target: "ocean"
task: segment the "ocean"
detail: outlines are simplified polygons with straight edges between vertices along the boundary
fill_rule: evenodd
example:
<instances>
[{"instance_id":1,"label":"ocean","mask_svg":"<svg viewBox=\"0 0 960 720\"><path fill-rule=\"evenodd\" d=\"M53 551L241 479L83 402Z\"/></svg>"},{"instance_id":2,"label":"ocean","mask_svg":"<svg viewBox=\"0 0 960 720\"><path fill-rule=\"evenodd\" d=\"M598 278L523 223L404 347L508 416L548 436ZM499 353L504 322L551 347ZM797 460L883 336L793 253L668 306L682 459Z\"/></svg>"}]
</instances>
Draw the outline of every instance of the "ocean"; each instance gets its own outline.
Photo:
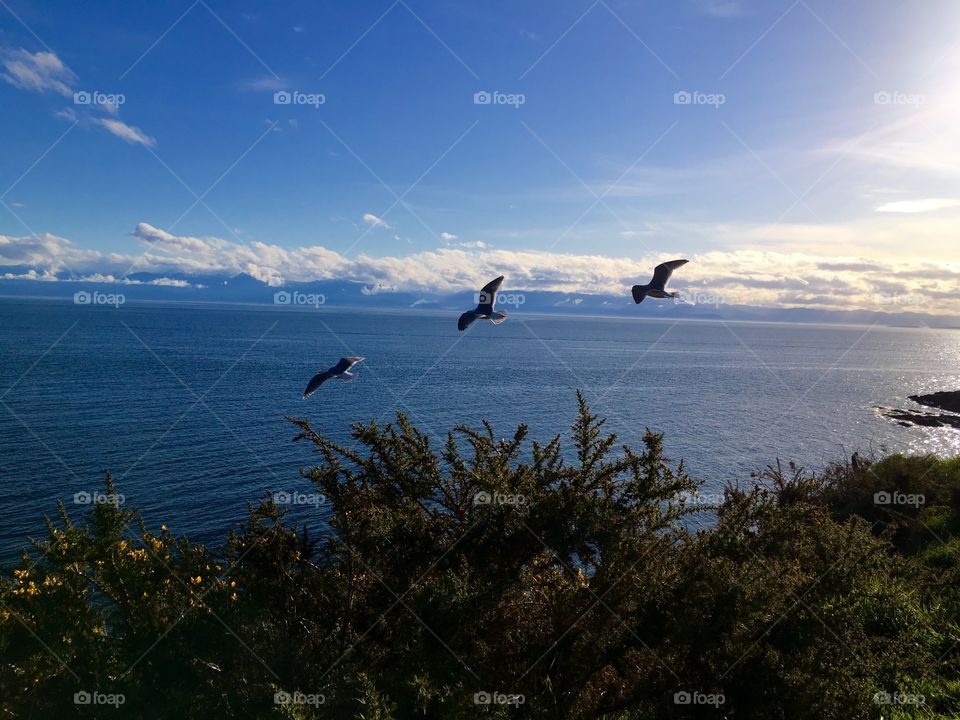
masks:
<instances>
[{"instance_id":1,"label":"ocean","mask_svg":"<svg viewBox=\"0 0 960 720\"><path fill-rule=\"evenodd\" d=\"M476 322L466 334L456 331L457 314L414 310L385 312L263 306L127 303L116 308L56 301L0 299L0 562L14 560L28 536L43 537L43 515L54 516L57 499L78 516L111 471L126 505L139 508L151 529L163 524L193 540L216 544L245 516L247 504L273 492L312 492L298 470L314 462L309 444L290 442L296 430L284 417L309 417L315 428L333 439L348 441L350 424L375 419L386 423L401 409L439 445L453 426L489 420L503 437L525 422L535 440L567 432L576 412L577 388L623 442L639 448L646 427L664 434L667 455L705 483L704 492L719 492L730 481L750 482L750 473L780 459L815 469L853 453L960 453L960 431L902 426L877 416L875 406L909 407L908 394L960 389L960 332L929 329L568 317L514 314L502 326ZM306 402L300 396L310 376L346 355L364 355L356 383L330 382ZM326 512L322 504L295 506L291 519L319 530Z\"/></svg>"}]
</instances>

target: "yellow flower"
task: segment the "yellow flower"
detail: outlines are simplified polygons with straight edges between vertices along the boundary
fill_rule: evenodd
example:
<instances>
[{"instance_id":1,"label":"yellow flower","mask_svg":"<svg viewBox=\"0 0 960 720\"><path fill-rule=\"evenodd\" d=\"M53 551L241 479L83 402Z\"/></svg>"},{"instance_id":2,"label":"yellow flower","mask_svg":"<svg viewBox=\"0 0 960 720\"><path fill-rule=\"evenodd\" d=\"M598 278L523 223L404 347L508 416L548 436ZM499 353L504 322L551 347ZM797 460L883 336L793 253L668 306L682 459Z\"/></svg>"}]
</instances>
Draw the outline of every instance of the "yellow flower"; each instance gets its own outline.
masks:
<instances>
[{"instance_id":1,"label":"yellow flower","mask_svg":"<svg viewBox=\"0 0 960 720\"><path fill-rule=\"evenodd\" d=\"M118 543L118 547L120 551L125 551L128 545L127 541L123 540Z\"/></svg>"},{"instance_id":2,"label":"yellow flower","mask_svg":"<svg viewBox=\"0 0 960 720\"><path fill-rule=\"evenodd\" d=\"M94 627L91 633L95 636L102 636L106 633L105 632L102 627Z\"/></svg>"},{"instance_id":3,"label":"yellow flower","mask_svg":"<svg viewBox=\"0 0 960 720\"><path fill-rule=\"evenodd\" d=\"M231 599L232 601L236 601L238 597L236 593L235 592L231 594Z\"/></svg>"},{"instance_id":4,"label":"yellow flower","mask_svg":"<svg viewBox=\"0 0 960 720\"><path fill-rule=\"evenodd\" d=\"M191 580L193 584L200 584L202 581L202 576L198 575Z\"/></svg>"},{"instance_id":5,"label":"yellow flower","mask_svg":"<svg viewBox=\"0 0 960 720\"><path fill-rule=\"evenodd\" d=\"M231 588L235 588L236 586L236 581L231 581L230 586Z\"/></svg>"},{"instance_id":6,"label":"yellow flower","mask_svg":"<svg viewBox=\"0 0 960 720\"><path fill-rule=\"evenodd\" d=\"M166 524L162 524L161 526L161 530L163 531L167 531L168 529L167 525Z\"/></svg>"}]
</instances>

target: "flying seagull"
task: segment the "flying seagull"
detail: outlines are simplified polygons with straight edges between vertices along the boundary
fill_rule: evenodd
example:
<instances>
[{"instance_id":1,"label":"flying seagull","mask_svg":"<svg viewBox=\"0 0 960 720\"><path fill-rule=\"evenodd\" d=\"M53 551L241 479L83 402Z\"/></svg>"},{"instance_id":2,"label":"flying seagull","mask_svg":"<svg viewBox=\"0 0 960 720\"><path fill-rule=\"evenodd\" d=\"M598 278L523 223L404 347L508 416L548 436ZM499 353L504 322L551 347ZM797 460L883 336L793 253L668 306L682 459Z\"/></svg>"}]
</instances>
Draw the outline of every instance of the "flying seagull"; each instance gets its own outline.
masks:
<instances>
[{"instance_id":1,"label":"flying seagull","mask_svg":"<svg viewBox=\"0 0 960 720\"><path fill-rule=\"evenodd\" d=\"M303 394L303 399L306 399L316 392L325 381L331 378L336 378L348 381L354 380L359 376L355 373L349 372L353 367L364 359L363 357L354 356L343 358L334 366L324 371L317 373L309 382Z\"/></svg>"},{"instance_id":2,"label":"flying seagull","mask_svg":"<svg viewBox=\"0 0 960 720\"><path fill-rule=\"evenodd\" d=\"M494 311L496 295L505 276L500 276L483 287L479 294L479 303L476 309L463 313L458 320L458 330L463 331L473 322L479 319L490 320L495 324L499 324L505 321L508 313L501 311Z\"/></svg>"},{"instance_id":3,"label":"flying seagull","mask_svg":"<svg viewBox=\"0 0 960 720\"><path fill-rule=\"evenodd\" d=\"M677 296L677 293L669 293L664 289L674 270L686 264L689 260L683 259L668 261L655 267L653 279L646 285L636 285L632 287L632 293L635 303L639 304L648 296L656 298L673 298Z\"/></svg>"}]
</instances>

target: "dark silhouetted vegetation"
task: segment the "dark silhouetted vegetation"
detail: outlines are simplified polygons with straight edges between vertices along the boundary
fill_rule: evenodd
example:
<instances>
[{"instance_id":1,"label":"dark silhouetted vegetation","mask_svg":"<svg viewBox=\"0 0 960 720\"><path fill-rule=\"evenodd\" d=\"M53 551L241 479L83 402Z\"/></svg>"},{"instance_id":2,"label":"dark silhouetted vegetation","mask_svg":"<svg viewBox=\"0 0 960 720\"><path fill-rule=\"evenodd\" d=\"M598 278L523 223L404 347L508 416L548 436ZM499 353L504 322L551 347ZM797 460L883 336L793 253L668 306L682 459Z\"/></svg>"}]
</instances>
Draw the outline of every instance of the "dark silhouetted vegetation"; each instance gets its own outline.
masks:
<instances>
[{"instance_id":1,"label":"dark silhouetted vegetation","mask_svg":"<svg viewBox=\"0 0 960 720\"><path fill-rule=\"evenodd\" d=\"M769 468L707 509L687 469L664 458L661 435L647 431L638 450L619 445L581 400L568 455L558 437L545 444L528 441L525 426L503 439L490 428L457 427L439 449L403 415L387 426L356 425L349 448L332 442L300 420L297 439L313 445L318 464L302 474L326 500L330 532L316 539L286 522L280 506L264 499L216 552L149 524L132 509L100 502L76 525L63 507L18 564L0 577L0 717L247 718L619 718L953 718L960 714L960 460L894 456L871 464L837 465L815 475L794 466ZM696 531L690 515L710 511L715 520Z\"/></svg>"}]
</instances>

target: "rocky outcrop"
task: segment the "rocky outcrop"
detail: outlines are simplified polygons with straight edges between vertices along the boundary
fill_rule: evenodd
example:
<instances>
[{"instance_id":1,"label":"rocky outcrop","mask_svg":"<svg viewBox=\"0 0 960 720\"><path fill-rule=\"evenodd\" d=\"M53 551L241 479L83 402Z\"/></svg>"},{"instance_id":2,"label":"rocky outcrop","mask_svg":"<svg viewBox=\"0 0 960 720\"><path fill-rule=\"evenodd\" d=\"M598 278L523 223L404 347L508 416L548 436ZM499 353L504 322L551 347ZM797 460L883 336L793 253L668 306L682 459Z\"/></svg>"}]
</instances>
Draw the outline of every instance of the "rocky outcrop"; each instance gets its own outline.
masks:
<instances>
[{"instance_id":1,"label":"rocky outcrop","mask_svg":"<svg viewBox=\"0 0 960 720\"><path fill-rule=\"evenodd\" d=\"M942 391L929 394L909 396L909 399L919 404L940 409L953 413L960 413L960 391Z\"/></svg>"},{"instance_id":2,"label":"rocky outcrop","mask_svg":"<svg viewBox=\"0 0 960 720\"><path fill-rule=\"evenodd\" d=\"M876 408L879 415L894 421L903 426L942 427L949 427L960 429L960 391L941 391L928 394L909 396L909 399L917 404L946 411L945 413L940 413L909 409L900 409L881 407Z\"/></svg>"}]
</instances>

